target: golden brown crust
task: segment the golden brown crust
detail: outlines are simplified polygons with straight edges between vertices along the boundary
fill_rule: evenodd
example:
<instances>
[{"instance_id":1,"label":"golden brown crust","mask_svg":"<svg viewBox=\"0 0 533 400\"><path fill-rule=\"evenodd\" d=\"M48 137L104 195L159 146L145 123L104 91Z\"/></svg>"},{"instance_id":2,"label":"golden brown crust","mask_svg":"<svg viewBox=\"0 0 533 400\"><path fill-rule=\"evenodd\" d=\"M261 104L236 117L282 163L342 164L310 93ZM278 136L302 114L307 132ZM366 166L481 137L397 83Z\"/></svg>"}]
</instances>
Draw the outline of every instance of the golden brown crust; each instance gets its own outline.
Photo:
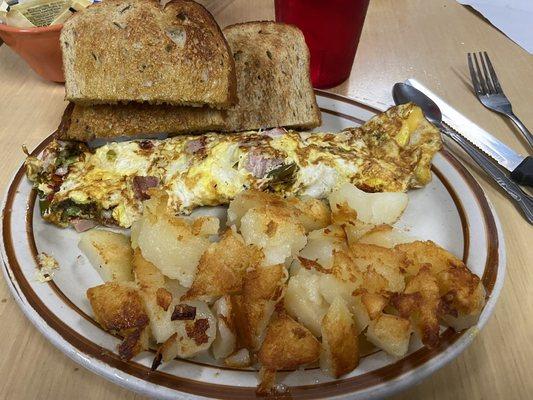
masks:
<instances>
[{"instance_id":1,"label":"golden brown crust","mask_svg":"<svg viewBox=\"0 0 533 400\"><path fill-rule=\"evenodd\" d=\"M244 242L241 236L229 228L223 235L219 242L211 244L201 257L195 279L191 287L182 299L192 299L204 296L211 297L216 297L228 294L235 294L242 290L243 279L247 269L260 260L260 255L258 250L251 246L247 246Z\"/></svg>"},{"instance_id":2,"label":"golden brown crust","mask_svg":"<svg viewBox=\"0 0 533 400\"><path fill-rule=\"evenodd\" d=\"M148 329L149 320L144 308L142 300L136 288L131 284L115 282L107 282L105 284L87 289L87 295L96 319L102 328L113 333L118 333L124 338L123 342L119 345L119 354L121 358L128 360L143 350L147 349L149 328Z\"/></svg>"},{"instance_id":3,"label":"golden brown crust","mask_svg":"<svg viewBox=\"0 0 533 400\"><path fill-rule=\"evenodd\" d=\"M320 354L320 343L311 333L307 328L295 321L287 315L284 314L271 321L268 327L264 341L258 354L258 358L264 368L268 370L293 369L317 361Z\"/></svg>"},{"instance_id":4,"label":"golden brown crust","mask_svg":"<svg viewBox=\"0 0 533 400\"><path fill-rule=\"evenodd\" d=\"M343 300L335 299L321 322L322 343L321 368L327 368L329 373L336 378L350 372L355 369L359 362L359 343L357 330L352 316Z\"/></svg>"},{"instance_id":5,"label":"golden brown crust","mask_svg":"<svg viewBox=\"0 0 533 400\"><path fill-rule=\"evenodd\" d=\"M298 128L313 128L320 125L321 117L311 83L309 70L310 56L302 32L294 26L270 21L257 21L230 25L223 29L234 56L237 74L237 89L238 103L228 110L226 131L236 131L283 126Z\"/></svg>"},{"instance_id":6,"label":"golden brown crust","mask_svg":"<svg viewBox=\"0 0 533 400\"><path fill-rule=\"evenodd\" d=\"M207 104L214 107L226 108L236 101L235 67L228 45L220 29L213 18L204 7L195 2L187 0L173 0L162 7L156 0L108 0L77 13L65 23L61 36L66 82L66 99L82 104L100 104L133 101L140 102L147 101L154 104L197 105Z\"/></svg>"},{"instance_id":7,"label":"golden brown crust","mask_svg":"<svg viewBox=\"0 0 533 400\"><path fill-rule=\"evenodd\" d=\"M70 103L64 113L58 131L58 138L86 142L96 139L143 136L142 137L174 135L179 134L221 130L224 125L224 117L225 111L202 107L185 107L166 105L154 105L143 103L135 103L108 105L104 104L88 106L77 105Z\"/></svg>"}]
</instances>

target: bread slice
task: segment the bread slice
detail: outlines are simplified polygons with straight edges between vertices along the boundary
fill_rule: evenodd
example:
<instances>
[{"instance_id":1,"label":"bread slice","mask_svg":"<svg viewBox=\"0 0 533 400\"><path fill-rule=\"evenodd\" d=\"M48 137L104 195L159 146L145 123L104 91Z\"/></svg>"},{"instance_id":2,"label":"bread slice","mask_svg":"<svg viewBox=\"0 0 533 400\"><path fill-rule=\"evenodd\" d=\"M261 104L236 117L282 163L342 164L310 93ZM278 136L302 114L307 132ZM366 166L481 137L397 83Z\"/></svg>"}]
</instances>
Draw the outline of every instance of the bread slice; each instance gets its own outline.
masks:
<instances>
[{"instance_id":1,"label":"bread slice","mask_svg":"<svg viewBox=\"0 0 533 400\"><path fill-rule=\"evenodd\" d=\"M207 105L218 108L226 108L235 102L236 86L234 64L228 45L214 19L203 6L188 0L172 0L162 7L157 0L105 0L77 13L64 24L60 37L66 83L66 99L79 104L111 104L121 102L148 102L153 104L194 105Z\"/></svg>"},{"instance_id":2,"label":"bread slice","mask_svg":"<svg viewBox=\"0 0 533 400\"><path fill-rule=\"evenodd\" d=\"M227 110L222 111L205 108L200 108L129 104L87 106L73 105L68 107L58 133L60 138L87 142L99 138L107 139L122 136L152 136L161 134L174 135L183 133L215 131L244 131L262 128L285 127L308 129L321 125L321 117L310 80L309 67L309 53L300 29L288 25L271 22L249 22L231 26L224 29L229 44L233 50L237 77L238 101L236 105Z\"/></svg>"},{"instance_id":3,"label":"bread slice","mask_svg":"<svg viewBox=\"0 0 533 400\"><path fill-rule=\"evenodd\" d=\"M282 126L286 127L310 129L320 125L321 117L316 101L310 78L310 54L302 33L299 29L291 25L272 22L248 22L228 26L222 30L232 50L237 72L237 104L228 110L225 125L225 131L239 131Z\"/></svg>"},{"instance_id":4,"label":"bread slice","mask_svg":"<svg viewBox=\"0 0 533 400\"><path fill-rule=\"evenodd\" d=\"M224 121L224 111L214 109L206 107L185 107L165 105L156 106L148 104L132 103L124 105L105 105L83 106L70 103L63 115L57 134L59 139L90 142L96 139L113 139L121 137L147 137L160 136L164 137L179 134L222 130L225 126Z\"/></svg>"}]
</instances>

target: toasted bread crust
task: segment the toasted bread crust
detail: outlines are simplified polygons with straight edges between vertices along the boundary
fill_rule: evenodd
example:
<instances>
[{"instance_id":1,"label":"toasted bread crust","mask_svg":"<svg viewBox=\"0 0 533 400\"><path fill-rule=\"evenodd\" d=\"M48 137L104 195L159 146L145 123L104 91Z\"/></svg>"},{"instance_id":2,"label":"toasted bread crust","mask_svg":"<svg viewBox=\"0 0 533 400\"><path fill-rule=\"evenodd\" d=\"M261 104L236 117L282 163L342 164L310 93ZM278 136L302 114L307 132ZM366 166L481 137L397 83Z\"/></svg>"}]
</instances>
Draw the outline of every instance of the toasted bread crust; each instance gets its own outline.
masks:
<instances>
[{"instance_id":1,"label":"toasted bread crust","mask_svg":"<svg viewBox=\"0 0 533 400\"><path fill-rule=\"evenodd\" d=\"M61 42L66 80L66 99L81 104L111 104L131 101L158 104L166 103L177 105L207 105L218 108L226 108L236 101L236 84L234 63L227 43L220 29L213 18L205 8L195 2L187 0L174 0L161 7L156 0L108 0L79 12L66 22L61 34Z\"/></svg>"},{"instance_id":2,"label":"toasted bread crust","mask_svg":"<svg viewBox=\"0 0 533 400\"><path fill-rule=\"evenodd\" d=\"M238 103L228 110L225 131L239 131L252 129L271 128L280 126L307 129L319 126L321 122L321 117L312 86L310 75L310 54L302 32L296 26L268 21L259 21L234 24L222 29L232 50L235 60L237 75L237 91Z\"/></svg>"},{"instance_id":3,"label":"toasted bread crust","mask_svg":"<svg viewBox=\"0 0 533 400\"><path fill-rule=\"evenodd\" d=\"M228 110L216 110L208 108L177 107L168 105L128 104L86 106L77 105L68 107L63 118L59 131L60 138L87 142L97 138L111 138L123 136L150 136L164 134L173 135L185 133L213 131L240 131L281 126L300 128L313 128L321 124L320 114L310 80L309 67L309 51L306 46L301 31L290 25L271 22L248 22L228 26L224 31L231 46L247 55L236 62L236 68L238 83L238 104ZM296 60L301 57L303 62L291 69L289 75L283 68L286 59ZM257 73L268 78L258 82ZM254 62L254 71L245 64ZM74 118L69 122L69 111ZM272 58L268 56L267 49ZM293 74L296 78L291 80ZM258 33L264 29L264 33Z\"/></svg>"},{"instance_id":4,"label":"toasted bread crust","mask_svg":"<svg viewBox=\"0 0 533 400\"><path fill-rule=\"evenodd\" d=\"M205 107L187 107L164 105L155 106L155 105L135 103L112 105L102 105L84 106L70 103L64 113L58 131L58 137L62 139L88 142L100 138L134 137L140 135L147 137L164 134L170 135L221 130L224 126L224 111Z\"/></svg>"}]
</instances>

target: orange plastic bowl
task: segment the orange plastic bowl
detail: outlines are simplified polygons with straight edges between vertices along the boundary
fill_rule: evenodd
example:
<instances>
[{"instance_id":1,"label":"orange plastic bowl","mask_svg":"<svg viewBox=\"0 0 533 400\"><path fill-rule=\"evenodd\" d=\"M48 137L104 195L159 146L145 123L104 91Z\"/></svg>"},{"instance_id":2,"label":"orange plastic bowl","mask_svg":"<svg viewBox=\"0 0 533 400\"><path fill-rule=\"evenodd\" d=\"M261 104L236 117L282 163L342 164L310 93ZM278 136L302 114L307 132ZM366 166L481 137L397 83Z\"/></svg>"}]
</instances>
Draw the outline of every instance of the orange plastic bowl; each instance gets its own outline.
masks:
<instances>
[{"instance_id":1,"label":"orange plastic bowl","mask_svg":"<svg viewBox=\"0 0 533 400\"><path fill-rule=\"evenodd\" d=\"M28 28L17 28L8 26L4 24L0 24L0 38L26 61L34 71L44 79L56 82L64 82L64 77L62 63L62 57L59 38L63 24L44 27Z\"/></svg>"}]
</instances>

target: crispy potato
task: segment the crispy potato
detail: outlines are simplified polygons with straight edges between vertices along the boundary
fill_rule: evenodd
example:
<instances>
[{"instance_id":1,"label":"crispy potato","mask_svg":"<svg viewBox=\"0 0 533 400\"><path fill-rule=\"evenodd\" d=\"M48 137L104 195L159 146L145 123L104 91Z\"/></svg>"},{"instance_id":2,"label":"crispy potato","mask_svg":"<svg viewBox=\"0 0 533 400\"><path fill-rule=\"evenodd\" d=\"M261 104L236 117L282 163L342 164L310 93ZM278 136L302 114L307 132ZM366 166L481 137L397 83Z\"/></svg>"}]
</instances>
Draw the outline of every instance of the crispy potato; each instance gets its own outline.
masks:
<instances>
[{"instance_id":1,"label":"crispy potato","mask_svg":"<svg viewBox=\"0 0 533 400\"><path fill-rule=\"evenodd\" d=\"M279 207L284 209L288 208L285 199L275 194L256 190L249 190L238 193L230 203L227 211L228 217L228 225L235 225L240 228L242 217L251 209L261 207L267 205L271 207Z\"/></svg>"},{"instance_id":2,"label":"crispy potato","mask_svg":"<svg viewBox=\"0 0 533 400\"><path fill-rule=\"evenodd\" d=\"M440 272L437 276L441 296L441 307L439 310L439 317L447 325L452 327L457 330L465 329L476 324L482 311L486 301L486 292L484 287L478 276L474 275L464 266L453 266L447 270Z\"/></svg>"},{"instance_id":3,"label":"crispy potato","mask_svg":"<svg viewBox=\"0 0 533 400\"><path fill-rule=\"evenodd\" d=\"M319 229L327 227L331 223L330 210L328 206L324 201L308 196L304 196L300 198L293 198L287 199L287 203L294 207L296 211L297 220L305 227L306 232L310 232Z\"/></svg>"},{"instance_id":4,"label":"crispy potato","mask_svg":"<svg viewBox=\"0 0 533 400\"><path fill-rule=\"evenodd\" d=\"M128 360L140 352L144 350L148 349L149 330L148 326L149 322L143 303L134 283L126 282L108 282L102 285L87 289L87 295L94 313L95 318L102 328L113 333L118 333L124 337L123 341L119 347L119 354L121 358Z\"/></svg>"},{"instance_id":5,"label":"crispy potato","mask_svg":"<svg viewBox=\"0 0 533 400\"><path fill-rule=\"evenodd\" d=\"M332 303L337 296L341 296L346 301L350 308L351 308L354 298L352 294L357 287L357 286L354 282L348 281L344 281L337 277L333 274L319 274L319 292L328 304L332 304Z\"/></svg>"},{"instance_id":6,"label":"crispy potato","mask_svg":"<svg viewBox=\"0 0 533 400\"><path fill-rule=\"evenodd\" d=\"M219 359L226 358L235 351L237 338L231 299L229 294L218 299L213 306L212 311L217 320L217 334L212 346L212 351L215 359Z\"/></svg>"},{"instance_id":7,"label":"crispy potato","mask_svg":"<svg viewBox=\"0 0 533 400\"><path fill-rule=\"evenodd\" d=\"M385 224L391 224L397 221L407 206L408 200L407 194L399 192L366 193L351 184L347 183L329 195L329 201L333 216L340 205L346 204L356 213L357 219L365 223L374 225Z\"/></svg>"},{"instance_id":8,"label":"crispy potato","mask_svg":"<svg viewBox=\"0 0 533 400\"><path fill-rule=\"evenodd\" d=\"M348 243L350 244L358 242L361 237L376 228L376 225L370 223L366 223L358 219L357 218L357 213L345 203L335 205L335 209L332 213L332 221L335 225L340 227L344 230Z\"/></svg>"},{"instance_id":9,"label":"crispy potato","mask_svg":"<svg viewBox=\"0 0 533 400\"><path fill-rule=\"evenodd\" d=\"M389 301L385 296L375 293L369 292L365 289L360 289L356 295L354 295L350 303L350 310L353 314L357 332L360 333L366 329L371 320L378 318L381 314L383 310L387 305Z\"/></svg>"},{"instance_id":10,"label":"crispy potato","mask_svg":"<svg viewBox=\"0 0 533 400\"><path fill-rule=\"evenodd\" d=\"M358 333L351 314L345 302L341 296L337 296L332 303L323 319L321 324L322 340L322 349L320 357L320 366L323 372L337 378L355 369L359 362Z\"/></svg>"},{"instance_id":11,"label":"crispy potato","mask_svg":"<svg viewBox=\"0 0 533 400\"><path fill-rule=\"evenodd\" d=\"M320 274L313 271L306 270L305 268L300 268L297 274L291 276L288 282L287 288L284 299L284 303L286 311L313 333L316 337L320 337L321 333L321 321L329 306L320 292Z\"/></svg>"},{"instance_id":12,"label":"crispy potato","mask_svg":"<svg viewBox=\"0 0 533 400\"><path fill-rule=\"evenodd\" d=\"M250 366L252 362L250 355L250 353L247 348L242 348L229 356L224 360L224 364L229 367L238 368L245 368Z\"/></svg>"},{"instance_id":13,"label":"crispy potato","mask_svg":"<svg viewBox=\"0 0 533 400\"><path fill-rule=\"evenodd\" d=\"M409 344L411 332L411 328L409 320L398 316L386 314L381 314L378 318L370 321L366 332L366 336L369 341L389 354L398 357L404 356L407 352Z\"/></svg>"},{"instance_id":14,"label":"crispy potato","mask_svg":"<svg viewBox=\"0 0 533 400\"><path fill-rule=\"evenodd\" d=\"M136 281L140 288L139 292L142 298L149 320L152 336L157 343L164 343L170 336L176 332L176 328L170 319L173 310L171 306L174 298L166 308L166 309L159 304L157 292L161 288L166 289L165 278L163 274L151 263L144 258L138 248L134 251L133 262L133 269Z\"/></svg>"},{"instance_id":15,"label":"crispy potato","mask_svg":"<svg viewBox=\"0 0 533 400\"><path fill-rule=\"evenodd\" d=\"M190 287L194 279L200 258L210 243L207 237L194 234L192 225L186 219L177 217L168 210L166 195L153 195L151 199L145 202L143 215L140 223L133 226L132 233L135 242L141 250L144 258L155 265L164 275L172 279L178 279L181 285Z\"/></svg>"},{"instance_id":16,"label":"crispy potato","mask_svg":"<svg viewBox=\"0 0 533 400\"><path fill-rule=\"evenodd\" d=\"M257 394L267 394L271 392L275 384L276 371L282 369L295 369L300 366L315 362L319 359L320 353L320 344L317 339L313 336L309 330L286 315L282 314L271 321L268 327L265 338L258 354L258 358L261 365L260 376L261 382L258 387Z\"/></svg>"},{"instance_id":17,"label":"crispy potato","mask_svg":"<svg viewBox=\"0 0 533 400\"><path fill-rule=\"evenodd\" d=\"M325 228L313 231L309 233L306 246L300 251L299 256L306 259L318 262L321 267L328 269L332 267L333 263L333 254L335 250L339 251L347 249L346 241L346 237L343 230L338 226L332 225Z\"/></svg>"},{"instance_id":18,"label":"crispy potato","mask_svg":"<svg viewBox=\"0 0 533 400\"><path fill-rule=\"evenodd\" d=\"M272 320L268 326L265 338L258 354L258 358L262 365L269 370L291 369L295 369L302 365L305 365L317 361L320 354L320 343L312 334L309 330L288 316L283 314Z\"/></svg>"},{"instance_id":19,"label":"crispy potato","mask_svg":"<svg viewBox=\"0 0 533 400\"><path fill-rule=\"evenodd\" d=\"M220 226L220 221L217 217L211 216L201 216L193 220L192 225L192 231L194 235L201 236L209 236L218 234Z\"/></svg>"},{"instance_id":20,"label":"crispy potato","mask_svg":"<svg viewBox=\"0 0 533 400\"><path fill-rule=\"evenodd\" d=\"M359 334L363 332L368 326L370 319L369 313L366 307L362 301L362 295L360 294L353 297L352 303L350 309L353 315L357 333Z\"/></svg>"},{"instance_id":21,"label":"crispy potato","mask_svg":"<svg viewBox=\"0 0 533 400\"><path fill-rule=\"evenodd\" d=\"M239 338L244 346L253 351L259 349L263 340L266 328L274 311L276 305L283 297L285 289L285 284L288 274L283 265L279 264L274 266L264 267L257 267L247 272L244 278L243 289L242 294L235 305L236 313L236 325Z\"/></svg>"},{"instance_id":22,"label":"crispy potato","mask_svg":"<svg viewBox=\"0 0 533 400\"><path fill-rule=\"evenodd\" d=\"M415 241L415 238L408 235L402 231L396 229L389 225L379 225L374 228L359 238L358 242L362 244L370 244L387 248L394 248L397 244L409 243Z\"/></svg>"},{"instance_id":23,"label":"crispy potato","mask_svg":"<svg viewBox=\"0 0 533 400\"><path fill-rule=\"evenodd\" d=\"M177 318L185 318L171 321L175 327L175 333L168 338L158 350L154 360L162 359L166 362L178 357L183 358L190 358L208 349L213 342L216 336L216 319L205 303L197 301L190 301L179 303L176 301L173 305L173 318L177 314L176 310L181 305L186 305L194 310L194 318L192 315L180 316Z\"/></svg>"},{"instance_id":24,"label":"crispy potato","mask_svg":"<svg viewBox=\"0 0 533 400\"><path fill-rule=\"evenodd\" d=\"M439 340L439 332L440 328L437 314L440 302L437 280L431 273L427 265L420 270L418 274L409 280L406 286L404 293L394 295L392 299L392 303L398 311L401 317L410 319L415 331L424 344L430 348L438 346Z\"/></svg>"},{"instance_id":25,"label":"crispy potato","mask_svg":"<svg viewBox=\"0 0 533 400\"><path fill-rule=\"evenodd\" d=\"M438 246L433 241L415 241L410 243L400 244L394 248L404 253L407 262L406 269L407 274L411 276L416 275L424 264L431 265L430 269L433 274L437 274L448 269L452 266L463 266L462 261L456 258L454 255Z\"/></svg>"},{"instance_id":26,"label":"crispy potato","mask_svg":"<svg viewBox=\"0 0 533 400\"><path fill-rule=\"evenodd\" d=\"M276 391L274 390L276 379L276 370L268 369L262 366L259 371L259 376L260 382L256 390L256 394L259 396L267 396Z\"/></svg>"},{"instance_id":27,"label":"crispy potato","mask_svg":"<svg viewBox=\"0 0 533 400\"><path fill-rule=\"evenodd\" d=\"M125 235L104 230L94 229L81 234L81 238L78 244L79 249L83 252L93 266L105 282L110 281L132 281L133 279L131 262L133 253L130 243L130 239Z\"/></svg>"},{"instance_id":28,"label":"crispy potato","mask_svg":"<svg viewBox=\"0 0 533 400\"><path fill-rule=\"evenodd\" d=\"M248 210L266 205L277 208L282 208L292 213L296 218L305 228L307 232L327 226L330 220L330 212L329 208L323 201L307 196L300 198L293 197L289 199L285 199L278 195L271 193L254 190L248 190L238 194L230 204L228 210L228 225L235 225L240 229L241 219Z\"/></svg>"},{"instance_id":29,"label":"crispy potato","mask_svg":"<svg viewBox=\"0 0 533 400\"><path fill-rule=\"evenodd\" d=\"M403 253L390 249L374 245L355 243L350 246L355 264L363 274L363 286L367 291L377 293L385 291L398 292L404 291L405 281L402 271L406 264Z\"/></svg>"},{"instance_id":30,"label":"crispy potato","mask_svg":"<svg viewBox=\"0 0 533 400\"><path fill-rule=\"evenodd\" d=\"M358 289L363 283L363 274L357 264L352 252L347 250L341 251L334 250L333 263L331 270L332 275L341 281L350 285L352 291Z\"/></svg>"},{"instance_id":31,"label":"crispy potato","mask_svg":"<svg viewBox=\"0 0 533 400\"><path fill-rule=\"evenodd\" d=\"M440 320L458 330L464 329L476 323L485 304L485 290L479 278L466 267L463 262L450 253L430 241L417 241L412 243L397 245L397 249L405 253L408 262L407 274L412 276L417 274L421 268L427 266L432 274L436 277L441 299L439 314Z\"/></svg>"},{"instance_id":32,"label":"crispy potato","mask_svg":"<svg viewBox=\"0 0 533 400\"><path fill-rule=\"evenodd\" d=\"M264 254L264 258L262 262L265 266L283 263L290 257L296 256L301 249L305 246L307 239L305 235L305 229L301 223L297 220L292 212L285 208L262 205L264 206L253 208L248 210L241 220L241 233L246 243L255 245L262 250Z\"/></svg>"},{"instance_id":33,"label":"crispy potato","mask_svg":"<svg viewBox=\"0 0 533 400\"><path fill-rule=\"evenodd\" d=\"M246 270L254 265L259 263L261 259L261 252L257 250L254 246L246 245L242 237L232 229L228 229L224 234L219 242L213 243L209 246L200 259L197 272L191 287L186 294L184 299L197 299L207 301L211 301L216 298L226 294L232 294L240 292L242 289L243 280Z\"/></svg>"}]
</instances>

